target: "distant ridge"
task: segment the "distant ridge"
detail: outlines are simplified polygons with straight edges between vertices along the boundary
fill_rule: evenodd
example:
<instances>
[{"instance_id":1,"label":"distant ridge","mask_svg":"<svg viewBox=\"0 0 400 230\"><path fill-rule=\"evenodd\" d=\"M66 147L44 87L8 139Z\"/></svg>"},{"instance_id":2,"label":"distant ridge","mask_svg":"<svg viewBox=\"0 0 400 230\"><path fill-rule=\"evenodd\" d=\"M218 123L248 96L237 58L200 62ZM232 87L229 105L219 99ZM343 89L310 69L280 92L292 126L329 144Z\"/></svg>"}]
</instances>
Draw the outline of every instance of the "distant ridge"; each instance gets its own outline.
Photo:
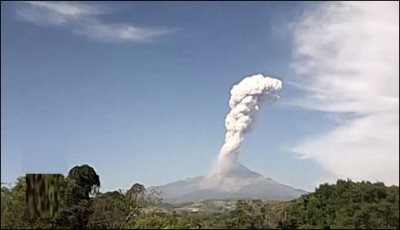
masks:
<instances>
[{"instance_id":1,"label":"distant ridge","mask_svg":"<svg viewBox=\"0 0 400 230\"><path fill-rule=\"evenodd\" d=\"M163 197L165 202L173 203L194 202L198 202L207 200L224 199L254 199L284 201L295 199L308 192L281 184L269 178L265 178L260 174L250 170L241 164L238 163L223 173L215 173L208 176L202 176L174 182L159 186L149 187L152 188L156 188L163 192Z\"/></svg>"}]
</instances>

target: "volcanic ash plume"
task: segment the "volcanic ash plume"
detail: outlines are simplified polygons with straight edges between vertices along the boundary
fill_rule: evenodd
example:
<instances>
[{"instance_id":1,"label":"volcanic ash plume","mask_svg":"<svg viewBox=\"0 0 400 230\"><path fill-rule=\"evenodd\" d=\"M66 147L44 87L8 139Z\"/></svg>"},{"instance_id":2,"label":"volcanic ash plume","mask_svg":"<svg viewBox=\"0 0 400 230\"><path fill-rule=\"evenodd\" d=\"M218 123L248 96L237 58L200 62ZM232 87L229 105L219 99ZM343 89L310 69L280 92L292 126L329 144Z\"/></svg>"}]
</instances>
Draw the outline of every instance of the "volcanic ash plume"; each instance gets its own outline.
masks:
<instances>
[{"instance_id":1,"label":"volcanic ash plume","mask_svg":"<svg viewBox=\"0 0 400 230\"><path fill-rule=\"evenodd\" d=\"M251 131L251 126L259 110L259 103L271 104L277 100L279 96L276 94L282 89L282 83L280 80L258 74L244 78L239 84L233 86L231 90L231 95L229 103L231 110L227 115L225 121L226 131L225 142L220 151L218 158L217 172L215 173L223 174L227 173L239 165L238 162L238 155L241 143L242 143L244 133Z\"/></svg>"}]
</instances>

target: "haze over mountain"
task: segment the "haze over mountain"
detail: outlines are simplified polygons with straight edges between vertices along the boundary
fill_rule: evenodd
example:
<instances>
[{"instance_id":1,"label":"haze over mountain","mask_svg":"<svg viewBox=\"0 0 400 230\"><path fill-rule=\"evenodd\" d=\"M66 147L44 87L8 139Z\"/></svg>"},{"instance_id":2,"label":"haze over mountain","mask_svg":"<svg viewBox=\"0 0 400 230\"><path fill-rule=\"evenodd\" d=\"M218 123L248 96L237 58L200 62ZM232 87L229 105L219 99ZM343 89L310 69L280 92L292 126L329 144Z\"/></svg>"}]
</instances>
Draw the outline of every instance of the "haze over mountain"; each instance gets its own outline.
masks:
<instances>
[{"instance_id":1,"label":"haze over mountain","mask_svg":"<svg viewBox=\"0 0 400 230\"><path fill-rule=\"evenodd\" d=\"M238 162L228 170L222 173L214 173L207 176L202 176L174 182L159 186L151 187L152 188L156 188L163 192L163 197L165 202L173 203L190 202L197 202L206 200L221 199L250 199L277 200L282 201L291 200L299 197L303 194L307 193L306 191L281 184L269 178L265 178L260 174L250 170Z\"/></svg>"}]
</instances>

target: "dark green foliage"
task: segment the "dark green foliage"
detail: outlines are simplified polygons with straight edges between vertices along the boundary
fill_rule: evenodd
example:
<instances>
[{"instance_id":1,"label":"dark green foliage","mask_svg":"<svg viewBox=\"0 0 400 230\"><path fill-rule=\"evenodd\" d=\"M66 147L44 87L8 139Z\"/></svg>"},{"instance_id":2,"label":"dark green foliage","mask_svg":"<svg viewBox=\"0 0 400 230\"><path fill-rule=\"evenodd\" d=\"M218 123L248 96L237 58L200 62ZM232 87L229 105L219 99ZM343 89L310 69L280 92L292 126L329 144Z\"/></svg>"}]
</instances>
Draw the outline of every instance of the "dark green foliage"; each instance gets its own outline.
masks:
<instances>
[{"instance_id":1,"label":"dark green foliage","mask_svg":"<svg viewBox=\"0 0 400 230\"><path fill-rule=\"evenodd\" d=\"M63 182L63 187L62 191L64 208L60 214L56 219L56 223L64 228L83 229L88 227L89 219L93 212L92 206L93 200L90 199L90 194L96 194L98 189L100 185L100 180L98 175L93 168L87 165L83 165L81 166L75 166L69 171L68 176Z\"/></svg>"},{"instance_id":2,"label":"dark green foliage","mask_svg":"<svg viewBox=\"0 0 400 230\"><path fill-rule=\"evenodd\" d=\"M122 224L126 216L128 215L128 211L124 209L123 204L125 202L125 198L123 194L119 191L115 191L113 192L109 192L101 194L94 199L92 204L92 208L93 212L89 219L88 226L93 229L108 228L114 229L119 228Z\"/></svg>"},{"instance_id":3,"label":"dark green foliage","mask_svg":"<svg viewBox=\"0 0 400 230\"><path fill-rule=\"evenodd\" d=\"M100 185L100 181L99 177L93 168L88 165L84 165L80 166L76 166L71 169L68 174L68 179L73 180L76 186L72 189L72 193L73 193L76 199L71 201L74 202L80 202L78 201L84 199L88 200L90 194L94 194L97 192Z\"/></svg>"},{"instance_id":4,"label":"dark green foliage","mask_svg":"<svg viewBox=\"0 0 400 230\"><path fill-rule=\"evenodd\" d=\"M25 208L26 188L25 177L19 177L15 185L10 189L2 188L1 193L2 200L1 201L1 228L14 228L19 229L27 227L27 220L29 219L26 215Z\"/></svg>"},{"instance_id":5,"label":"dark green foliage","mask_svg":"<svg viewBox=\"0 0 400 230\"><path fill-rule=\"evenodd\" d=\"M28 229L128 229L255 229L328 229L343 228L354 229L359 228L364 229L377 228L382 229L399 228L399 186L388 187L381 183L374 183L366 182L356 183L349 180L338 180L336 184L321 184L314 193L310 193L290 202L266 202L259 200L239 200L233 209L216 208L217 212L192 212L172 211L175 207L171 205L160 205L159 191L148 191L142 184L134 184L126 193L120 190L102 194L95 191L100 185L99 177L91 166L84 165L75 167L70 171L67 178L61 175L58 182L60 197L59 210L52 217L42 216L35 218L30 218L25 211L25 197L27 186L25 177L18 178L17 183L12 188L2 187L1 192L1 228ZM191 204L182 204L177 210ZM208 205L215 204L211 202L202 203ZM96 194L92 198L89 194Z\"/></svg>"},{"instance_id":6,"label":"dark green foliage","mask_svg":"<svg viewBox=\"0 0 400 230\"><path fill-rule=\"evenodd\" d=\"M365 229L376 228L399 228L399 186L386 187L383 183L376 183L364 182L356 183L349 180L338 180L336 184L331 185L327 184L320 185L314 193L303 196L295 202L290 210L290 215L296 218L295 224L300 228L344 228L357 229L361 228Z\"/></svg>"}]
</instances>

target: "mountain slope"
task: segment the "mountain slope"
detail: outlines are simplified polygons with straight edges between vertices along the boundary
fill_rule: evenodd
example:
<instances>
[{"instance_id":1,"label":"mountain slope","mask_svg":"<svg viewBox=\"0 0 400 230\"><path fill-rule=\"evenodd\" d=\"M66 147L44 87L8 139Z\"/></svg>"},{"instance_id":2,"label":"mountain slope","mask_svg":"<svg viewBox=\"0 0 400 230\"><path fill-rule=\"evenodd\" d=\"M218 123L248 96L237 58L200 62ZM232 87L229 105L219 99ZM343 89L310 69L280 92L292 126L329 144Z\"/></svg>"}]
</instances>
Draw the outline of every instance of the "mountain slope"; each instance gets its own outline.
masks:
<instances>
[{"instance_id":1,"label":"mountain slope","mask_svg":"<svg viewBox=\"0 0 400 230\"><path fill-rule=\"evenodd\" d=\"M282 201L295 199L308 192L302 190L293 188L279 183L269 178L266 178L259 174L248 169L239 163L222 173L215 173L208 176L204 176L192 178L186 180L182 180L155 187L163 192L164 201L172 203L191 202L196 202L215 199L251 199L274 200L282 200Z\"/></svg>"}]
</instances>

